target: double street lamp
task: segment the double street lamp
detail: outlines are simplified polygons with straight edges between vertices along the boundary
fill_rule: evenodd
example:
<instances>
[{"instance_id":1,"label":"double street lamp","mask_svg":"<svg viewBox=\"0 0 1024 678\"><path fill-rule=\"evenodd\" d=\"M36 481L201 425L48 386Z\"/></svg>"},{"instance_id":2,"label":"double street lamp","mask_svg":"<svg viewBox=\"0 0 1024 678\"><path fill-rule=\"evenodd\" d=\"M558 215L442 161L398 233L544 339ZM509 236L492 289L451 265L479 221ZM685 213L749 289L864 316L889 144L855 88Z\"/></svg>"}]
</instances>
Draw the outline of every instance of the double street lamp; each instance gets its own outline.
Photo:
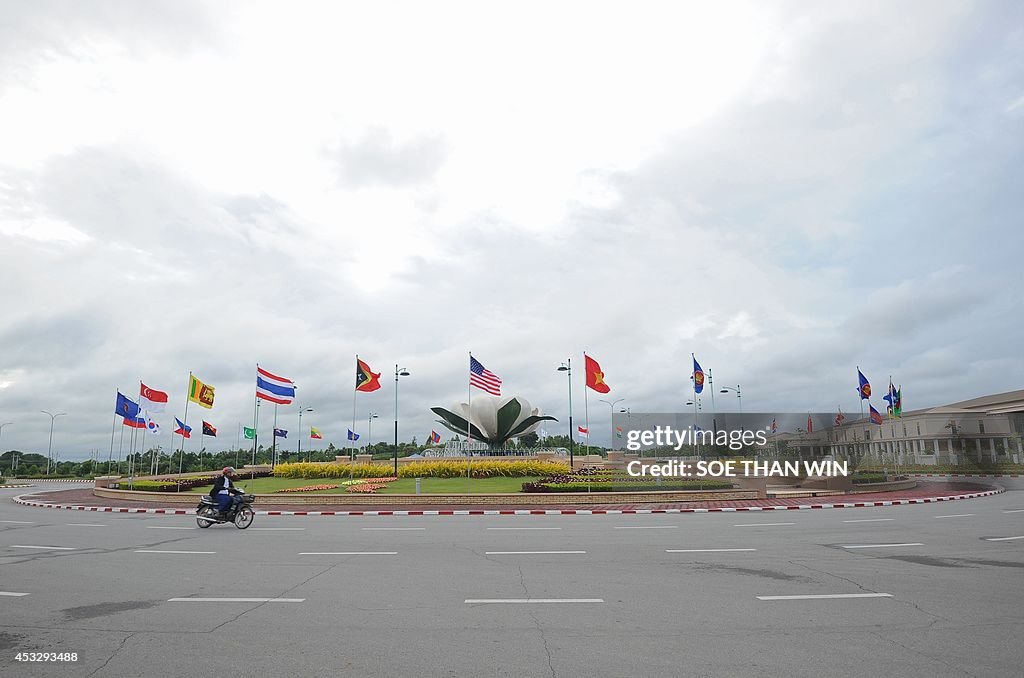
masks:
<instances>
[{"instance_id":1,"label":"double street lamp","mask_svg":"<svg viewBox=\"0 0 1024 678\"><path fill-rule=\"evenodd\" d=\"M570 471L574 471L574 440L572 400L571 362L571 358L569 358L557 368L557 371L567 373L568 388L568 405L569 409L568 420L568 425L570 445Z\"/></svg>"},{"instance_id":2,"label":"double street lamp","mask_svg":"<svg viewBox=\"0 0 1024 678\"><path fill-rule=\"evenodd\" d=\"M372 420L380 416L376 413L370 412L368 415L368 425L366 447L368 453L372 454L371 448L372 434Z\"/></svg>"},{"instance_id":3,"label":"double street lamp","mask_svg":"<svg viewBox=\"0 0 1024 678\"><path fill-rule=\"evenodd\" d=\"M14 461L14 453L12 450L11 461L11 470L12 476L15 468ZM2 438L2 433L3 427L7 426L12 424L12 422L8 422L0 424L0 438ZM2 451L0 451L0 454L2 454Z\"/></svg>"},{"instance_id":4,"label":"double street lamp","mask_svg":"<svg viewBox=\"0 0 1024 678\"><path fill-rule=\"evenodd\" d=\"M394 417L394 473L394 477L398 477L398 452L399 448L398 433L398 386L400 377L410 376L408 369L395 364L395 394Z\"/></svg>"},{"instance_id":5,"label":"double street lamp","mask_svg":"<svg viewBox=\"0 0 1024 678\"><path fill-rule=\"evenodd\" d=\"M49 475L52 451L52 438L55 419L60 416L64 416L67 414L63 412L54 414L47 411L40 411L43 413L51 417L51 423L49 435L48 449L47 460L46 475ZM54 470L56 470L56 464L54 464Z\"/></svg>"},{"instance_id":6,"label":"double street lamp","mask_svg":"<svg viewBox=\"0 0 1024 678\"><path fill-rule=\"evenodd\" d=\"M303 408L300 406L298 414L297 457L298 461L301 462L301 441L303 437L302 418L303 414L309 412L314 412L313 408Z\"/></svg>"},{"instance_id":7,"label":"double street lamp","mask_svg":"<svg viewBox=\"0 0 1024 678\"><path fill-rule=\"evenodd\" d=\"M742 396L740 386L738 384L735 388L731 387L722 387L719 392L724 394L730 392L735 392L737 397L739 412L742 416L742 402L741 398Z\"/></svg>"},{"instance_id":8,"label":"double street lamp","mask_svg":"<svg viewBox=\"0 0 1024 678\"><path fill-rule=\"evenodd\" d=\"M610 401L603 399L598 400L610 406L611 418L610 426L611 432L610 444L609 449L614 449L614 440L615 436L614 425L614 408L616 404L624 400L624 398L620 398Z\"/></svg>"}]
</instances>

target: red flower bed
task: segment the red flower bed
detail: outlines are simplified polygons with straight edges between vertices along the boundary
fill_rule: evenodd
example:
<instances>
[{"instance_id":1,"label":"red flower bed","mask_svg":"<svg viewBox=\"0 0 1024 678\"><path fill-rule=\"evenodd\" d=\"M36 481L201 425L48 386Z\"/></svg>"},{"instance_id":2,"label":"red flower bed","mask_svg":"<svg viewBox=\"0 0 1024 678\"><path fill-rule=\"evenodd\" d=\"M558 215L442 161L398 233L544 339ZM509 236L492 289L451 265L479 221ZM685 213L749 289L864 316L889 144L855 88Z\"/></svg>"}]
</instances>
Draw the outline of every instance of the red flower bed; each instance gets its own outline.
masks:
<instances>
[{"instance_id":1,"label":"red flower bed","mask_svg":"<svg viewBox=\"0 0 1024 678\"><path fill-rule=\"evenodd\" d=\"M281 493L308 492L323 491L336 489L340 486L336 484L319 484L317 485L313 485L291 488L282 489L277 492Z\"/></svg>"}]
</instances>

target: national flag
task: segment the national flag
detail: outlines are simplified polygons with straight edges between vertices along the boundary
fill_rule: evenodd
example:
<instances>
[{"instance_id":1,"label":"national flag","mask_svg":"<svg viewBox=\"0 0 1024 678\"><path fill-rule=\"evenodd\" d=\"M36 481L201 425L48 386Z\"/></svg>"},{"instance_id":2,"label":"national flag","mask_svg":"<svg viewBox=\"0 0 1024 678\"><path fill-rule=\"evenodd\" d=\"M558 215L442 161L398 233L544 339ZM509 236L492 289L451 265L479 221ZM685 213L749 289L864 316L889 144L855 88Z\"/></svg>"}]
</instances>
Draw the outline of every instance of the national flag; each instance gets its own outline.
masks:
<instances>
[{"instance_id":1,"label":"national flag","mask_svg":"<svg viewBox=\"0 0 1024 678\"><path fill-rule=\"evenodd\" d=\"M314 427L310 427L310 438L313 439L318 439L318 440L323 438L322 434L320 430Z\"/></svg>"},{"instance_id":2,"label":"national flag","mask_svg":"<svg viewBox=\"0 0 1024 678\"><path fill-rule=\"evenodd\" d=\"M202 423L202 435L206 436L217 437L217 429L213 425L209 423L204 420Z\"/></svg>"},{"instance_id":3,"label":"national flag","mask_svg":"<svg viewBox=\"0 0 1024 678\"><path fill-rule=\"evenodd\" d=\"M475 386L495 396L501 396L500 390L502 381L498 376L488 370L477 360L470 355L470 369L469 382L471 386Z\"/></svg>"},{"instance_id":4,"label":"national flag","mask_svg":"<svg viewBox=\"0 0 1024 678\"><path fill-rule=\"evenodd\" d=\"M356 441L361 437L350 429L348 431L347 439L351 441Z\"/></svg>"},{"instance_id":5,"label":"national flag","mask_svg":"<svg viewBox=\"0 0 1024 678\"><path fill-rule=\"evenodd\" d=\"M161 429L158 424L147 417L147 421L146 425L148 430L150 434L155 435L160 435Z\"/></svg>"},{"instance_id":6,"label":"national flag","mask_svg":"<svg viewBox=\"0 0 1024 678\"><path fill-rule=\"evenodd\" d=\"M588 355L584 354L585 362L585 366L586 386L599 393L605 394L610 392L610 388L604 380L605 375L601 369L599 363Z\"/></svg>"},{"instance_id":7,"label":"national flag","mask_svg":"<svg viewBox=\"0 0 1024 678\"><path fill-rule=\"evenodd\" d=\"M114 413L125 418L137 418L139 414L140 409L139 405L134 402L119 392L118 391Z\"/></svg>"},{"instance_id":8,"label":"national flag","mask_svg":"<svg viewBox=\"0 0 1024 678\"><path fill-rule=\"evenodd\" d=\"M616 435L619 439L623 437L623 431L621 427L617 426L615 427Z\"/></svg>"},{"instance_id":9,"label":"national flag","mask_svg":"<svg viewBox=\"0 0 1024 678\"><path fill-rule=\"evenodd\" d=\"M207 409L212 409L214 402L214 387L204 383L194 376L190 374L189 390L188 399L193 402Z\"/></svg>"},{"instance_id":10,"label":"national flag","mask_svg":"<svg viewBox=\"0 0 1024 678\"><path fill-rule=\"evenodd\" d=\"M704 388L705 376L703 371L693 354L691 354L693 361L693 374L692 372L693 385L695 394L700 394Z\"/></svg>"},{"instance_id":11,"label":"national flag","mask_svg":"<svg viewBox=\"0 0 1024 678\"><path fill-rule=\"evenodd\" d=\"M372 392L381 388L379 381L380 373L373 373L368 364L357 358L356 381L355 391Z\"/></svg>"},{"instance_id":12,"label":"national flag","mask_svg":"<svg viewBox=\"0 0 1024 678\"><path fill-rule=\"evenodd\" d=\"M806 429L807 433L812 433L813 431L813 422L811 417L808 413L807 421L807 425Z\"/></svg>"},{"instance_id":13,"label":"national flag","mask_svg":"<svg viewBox=\"0 0 1024 678\"><path fill-rule=\"evenodd\" d=\"M295 396L295 385L292 380L275 375L257 365L256 397L265 400L281 405L291 404Z\"/></svg>"},{"instance_id":14,"label":"national flag","mask_svg":"<svg viewBox=\"0 0 1024 678\"><path fill-rule=\"evenodd\" d=\"M589 429L582 426L578 426L578 434L584 437L589 437Z\"/></svg>"},{"instance_id":15,"label":"national flag","mask_svg":"<svg viewBox=\"0 0 1024 678\"><path fill-rule=\"evenodd\" d=\"M248 439L255 439L256 435L256 428L244 427L243 425L243 438Z\"/></svg>"},{"instance_id":16,"label":"national flag","mask_svg":"<svg viewBox=\"0 0 1024 678\"><path fill-rule=\"evenodd\" d=\"M440 443L441 439L441 435L432 429L429 439L430 444L436 444Z\"/></svg>"},{"instance_id":17,"label":"national flag","mask_svg":"<svg viewBox=\"0 0 1024 678\"><path fill-rule=\"evenodd\" d=\"M889 391L887 395L882 398L888 402L887 408L887 412L891 418L897 418L902 416L902 406L900 393L901 389L897 390L890 378Z\"/></svg>"},{"instance_id":18,"label":"national flag","mask_svg":"<svg viewBox=\"0 0 1024 678\"><path fill-rule=\"evenodd\" d=\"M183 422L176 418L175 417L175 422L177 427L173 434L181 435L185 438L190 438L191 431L191 427L187 426Z\"/></svg>"},{"instance_id":19,"label":"national flag","mask_svg":"<svg viewBox=\"0 0 1024 678\"><path fill-rule=\"evenodd\" d=\"M869 410L870 418L871 422L879 425L883 425L883 417L873 406L869 404Z\"/></svg>"},{"instance_id":20,"label":"national flag","mask_svg":"<svg viewBox=\"0 0 1024 678\"><path fill-rule=\"evenodd\" d=\"M153 389L140 382L140 405L145 411L153 413L159 413L163 412L168 402L168 393Z\"/></svg>"},{"instance_id":21,"label":"national flag","mask_svg":"<svg viewBox=\"0 0 1024 678\"><path fill-rule=\"evenodd\" d=\"M778 430L777 422L775 418L773 418L770 429L771 433L775 434Z\"/></svg>"},{"instance_id":22,"label":"national flag","mask_svg":"<svg viewBox=\"0 0 1024 678\"><path fill-rule=\"evenodd\" d=\"M842 412L840 407L835 417L835 426L842 426L846 418Z\"/></svg>"},{"instance_id":23,"label":"national flag","mask_svg":"<svg viewBox=\"0 0 1024 678\"><path fill-rule=\"evenodd\" d=\"M871 388L870 383L868 380L859 369L859 366L857 369L858 373L859 385L858 391L862 400L865 399L869 399L871 395Z\"/></svg>"},{"instance_id":24,"label":"national flag","mask_svg":"<svg viewBox=\"0 0 1024 678\"><path fill-rule=\"evenodd\" d=\"M896 397L894 409L897 417L902 417L902 386L900 385L896 392Z\"/></svg>"},{"instance_id":25,"label":"national flag","mask_svg":"<svg viewBox=\"0 0 1024 678\"><path fill-rule=\"evenodd\" d=\"M134 417L123 417L123 425L126 426L137 429L146 429L146 424L145 419L142 415Z\"/></svg>"},{"instance_id":26,"label":"national flag","mask_svg":"<svg viewBox=\"0 0 1024 678\"><path fill-rule=\"evenodd\" d=\"M287 438L287 430L286 430L279 428L274 428L274 436L276 437Z\"/></svg>"}]
</instances>

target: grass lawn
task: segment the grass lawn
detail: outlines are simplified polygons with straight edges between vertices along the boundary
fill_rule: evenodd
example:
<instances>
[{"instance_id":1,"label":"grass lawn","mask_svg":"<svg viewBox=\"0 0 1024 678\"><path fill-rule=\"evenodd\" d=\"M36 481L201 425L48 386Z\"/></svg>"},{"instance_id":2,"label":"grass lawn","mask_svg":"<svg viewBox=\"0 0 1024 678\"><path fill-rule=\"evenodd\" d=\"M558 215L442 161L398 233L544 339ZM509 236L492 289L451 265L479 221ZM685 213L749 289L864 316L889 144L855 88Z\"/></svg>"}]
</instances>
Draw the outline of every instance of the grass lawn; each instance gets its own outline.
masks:
<instances>
[{"instance_id":1,"label":"grass lawn","mask_svg":"<svg viewBox=\"0 0 1024 678\"><path fill-rule=\"evenodd\" d=\"M425 494L519 492L523 483L535 481L536 477L506 477L475 479L468 481L464 478L421 478L421 492ZM286 488L325 484L339 484L344 478L330 479L258 478L250 480L239 476L238 485L248 493L263 494L270 494ZM403 478L388 484L386 488L380 490L375 494L415 494L415 478ZM190 492L203 494L208 493L212 486L191 488ZM326 494L344 494L344 486L337 489L321 491ZM359 496L355 492L347 496Z\"/></svg>"}]
</instances>

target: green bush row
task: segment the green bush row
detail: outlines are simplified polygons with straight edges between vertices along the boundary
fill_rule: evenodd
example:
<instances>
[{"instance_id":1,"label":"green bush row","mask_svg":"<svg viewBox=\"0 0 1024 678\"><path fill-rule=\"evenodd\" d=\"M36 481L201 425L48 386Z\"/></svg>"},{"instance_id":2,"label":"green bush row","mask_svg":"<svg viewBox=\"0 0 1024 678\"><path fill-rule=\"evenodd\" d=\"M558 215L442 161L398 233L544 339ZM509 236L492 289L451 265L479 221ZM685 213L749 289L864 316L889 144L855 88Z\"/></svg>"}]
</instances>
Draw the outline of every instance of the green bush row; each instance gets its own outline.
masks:
<instances>
[{"instance_id":1,"label":"green bush row","mask_svg":"<svg viewBox=\"0 0 1024 678\"><path fill-rule=\"evenodd\" d=\"M369 478L388 477L393 474L393 466L385 464L358 464L354 465L331 463L286 463L275 466L274 473L276 477L308 479L331 478ZM472 478L548 476L561 474L568 471L568 465L556 462L525 460L512 461L474 460L468 463ZM397 475L401 478L457 478L467 476L467 462L463 460L439 460L418 462L401 466Z\"/></svg>"}]
</instances>

